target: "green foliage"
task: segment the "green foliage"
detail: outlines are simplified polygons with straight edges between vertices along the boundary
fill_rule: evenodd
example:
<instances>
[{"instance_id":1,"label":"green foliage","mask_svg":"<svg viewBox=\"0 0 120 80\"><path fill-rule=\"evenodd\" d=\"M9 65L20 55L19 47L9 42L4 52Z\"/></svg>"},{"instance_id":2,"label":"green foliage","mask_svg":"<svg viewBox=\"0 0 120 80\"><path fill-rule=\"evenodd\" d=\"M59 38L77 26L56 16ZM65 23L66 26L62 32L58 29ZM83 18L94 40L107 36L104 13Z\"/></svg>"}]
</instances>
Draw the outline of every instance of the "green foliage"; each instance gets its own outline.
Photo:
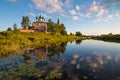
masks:
<instances>
[{"instance_id":1,"label":"green foliage","mask_svg":"<svg viewBox=\"0 0 120 80\"><path fill-rule=\"evenodd\" d=\"M28 60L24 63L20 63L18 66L18 68L11 66L8 67L9 70L5 72L1 71L0 76L0 80L59 80L57 79L61 80L62 74L58 69L49 70L49 72L44 70L40 68L40 69L36 67L35 68L35 64L34 61L30 60Z\"/></svg>"},{"instance_id":2,"label":"green foliage","mask_svg":"<svg viewBox=\"0 0 120 80\"><path fill-rule=\"evenodd\" d=\"M8 27L7 31L12 31L12 28L10 27Z\"/></svg>"},{"instance_id":3,"label":"green foliage","mask_svg":"<svg viewBox=\"0 0 120 80\"><path fill-rule=\"evenodd\" d=\"M1 33L0 35L0 40L5 39L5 35L4 37Z\"/></svg>"},{"instance_id":4,"label":"green foliage","mask_svg":"<svg viewBox=\"0 0 120 80\"><path fill-rule=\"evenodd\" d=\"M28 37L29 40L33 42L35 39L36 38L30 37Z\"/></svg>"},{"instance_id":5,"label":"green foliage","mask_svg":"<svg viewBox=\"0 0 120 80\"><path fill-rule=\"evenodd\" d=\"M51 44L51 47L49 47L48 52L48 56L51 61L52 59L52 57L56 55L58 56L58 59L63 52L64 54L64 52L66 48L67 42L61 42L63 43L59 42L55 44Z\"/></svg>"},{"instance_id":6,"label":"green foliage","mask_svg":"<svg viewBox=\"0 0 120 80\"><path fill-rule=\"evenodd\" d=\"M30 20L28 16L23 16L21 24L24 29L27 29L30 25Z\"/></svg>"},{"instance_id":7,"label":"green foliage","mask_svg":"<svg viewBox=\"0 0 120 80\"><path fill-rule=\"evenodd\" d=\"M106 35L96 36L91 36L92 39L95 39L107 41L120 42L120 34L115 34L115 35L111 33L110 33Z\"/></svg>"},{"instance_id":8,"label":"green foliage","mask_svg":"<svg viewBox=\"0 0 120 80\"><path fill-rule=\"evenodd\" d=\"M83 76L83 79L86 80L89 78L87 76Z\"/></svg>"},{"instance_id":9,"label":"green foliage","mask_svg":"<svg viewBox=\"0 0 120 80\"><path fill-rule=\"evenodd\" d=\"M30 61L31 62L27 61L26 64L24 63L19 64L18 68L15 68L11 67L13 66L9 67L9 71L5 72L1 72L0 76L0 80L35 80L42 79L42 75L46 72L42 70L40 70L37 68L35 66L34 62Z\"/></svg>"},{"instance_id":10,"label":"green foliage","mask_svg":"<svg viewBox=\"0 0 120 80\"><path fill-rule=\"evenodd\" d=\"M75 44L80 44L82 41L83 40L79 39L75 41L77 43Z\"/></svg>"},{"instance_id":11,"label":"green foliage","mask_svg":"<svg viewBox=\"0 0 120 80\"><path fill-rule=\"evenodd\" d=\"M58 17L57 24L60 24L60 21Z\"/></svg>"},{"instance_id":12,"label":"green foliage","mask_svg":"<svg viewBox=\"0 0 120 80\"><path fill-rule=\"evenodd\" d=\"M48 19L48 32L50 32L56 34L67 35L67 31L64 29L66 29L64 25L65 24L60 24L59 19L58 19L57 23L55 23L50 19Z\"/></svg>"},{"instance_id":13,"label":"green foliage","mask_svg":"<svg viewBox=\"0 0 120 80\"><path fill-rule=\"evenodd\" d=\"M109 36L114 34L111 33L108 34Z\"/></svg>"},{"instance_id":14,"label":"green foliage","mask_svg":"<svg viewBox=\"0 0 120 80\"><path fill-rule=\"evenodd\" d=\"M72 33L70 33L70 36L74 36L74 34Z\"/></svg>"},{"instance_id":15,"label":"green foliage","mask_svg":"<svg viewBox=\"0 0 120 80\"><path fill-rule=\"evenodd\" d=\"M62 34L60 35L67 35L67 32L64 30L63 29L60 33Z\"/></svg>"},{"instance_id":16,"label":"green foliage","mask_svg":"<svg viewBox=\"0 0 120 80\"><path fill-rule=\"evenodd\" d=\"M79 31L80 32L76 32L75 35L76 36L82 36L82 33Z\"/></svg>"},{"instance_id":17,"label":"green foliage","mask_svg":"<svg viewBox=\"0 0 120 80\"><path fill-rule=\"evenodd\" d=\"M13 31L18 31L16 22L13 26Z\"/></svg>"},{"instance_id":18,"label":"green foliage","mask_svg":"<svg viewBox=\"0 0 120 80\"><path fill-rule=\"evenodd\" d=\"M54 22L50 19L48 19L48 32L54 32Z\"/></svg>"},{"instance_id":19,"label":"green foliage","mask_svg":"<svg viewBox=\"0 0 120 80\"><path fill-rule=\"evenodd\" d=\"M44 79L47 80L53 80L60 79L62 75L63 74L58 71L59 70L54 70L52 71L51 71L49 75Z\"/></svg>"}]
</instances>

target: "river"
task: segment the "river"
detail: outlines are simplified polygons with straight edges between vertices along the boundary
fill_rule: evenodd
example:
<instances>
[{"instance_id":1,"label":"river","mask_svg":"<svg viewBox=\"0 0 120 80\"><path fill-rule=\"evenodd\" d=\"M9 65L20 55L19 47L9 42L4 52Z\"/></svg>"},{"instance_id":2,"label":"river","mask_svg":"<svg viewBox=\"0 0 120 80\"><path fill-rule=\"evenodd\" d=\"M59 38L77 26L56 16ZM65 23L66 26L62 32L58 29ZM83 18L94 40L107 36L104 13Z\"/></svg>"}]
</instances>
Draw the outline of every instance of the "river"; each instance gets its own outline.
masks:
<instances>
[{"instance_id":1,"label":"river","mask_svg":"<svg viewBox=\"0 0 120 80\"><path fill-rule=\"evenodd\" d=\"M76 41L70 42L66 42L55 44L43 46L38 48L34 48L26 49L25 51L18 55L12 55L12 54L7 57L3 58L0 59L0 80L120 80L120 43L108 42L101 41L97 40L78 40Z\"/></svg>"}]
</instances>

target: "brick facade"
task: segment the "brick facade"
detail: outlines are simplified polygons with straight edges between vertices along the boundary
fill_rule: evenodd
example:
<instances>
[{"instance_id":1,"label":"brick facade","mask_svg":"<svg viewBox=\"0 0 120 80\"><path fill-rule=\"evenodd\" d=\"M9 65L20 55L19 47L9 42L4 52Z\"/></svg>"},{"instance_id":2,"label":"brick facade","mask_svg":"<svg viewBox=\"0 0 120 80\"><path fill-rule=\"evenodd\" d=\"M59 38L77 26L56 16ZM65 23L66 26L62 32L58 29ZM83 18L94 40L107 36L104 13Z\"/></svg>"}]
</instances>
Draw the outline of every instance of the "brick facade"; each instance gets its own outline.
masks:
<instances>
[{"instance_id":1,"label":"brick facade","mask_svg":"<svg viewBox=\"0 0 120 80\"><path fill-rule=\"evenodd\" d=\"M20 32L43 32L47 33L47 23L45 21L44 17L40 15L39 17L36 17L36 22L33 22L31 27L32 28L27 30L21 29L20 28Z\"/></svg>"}]
</instances>

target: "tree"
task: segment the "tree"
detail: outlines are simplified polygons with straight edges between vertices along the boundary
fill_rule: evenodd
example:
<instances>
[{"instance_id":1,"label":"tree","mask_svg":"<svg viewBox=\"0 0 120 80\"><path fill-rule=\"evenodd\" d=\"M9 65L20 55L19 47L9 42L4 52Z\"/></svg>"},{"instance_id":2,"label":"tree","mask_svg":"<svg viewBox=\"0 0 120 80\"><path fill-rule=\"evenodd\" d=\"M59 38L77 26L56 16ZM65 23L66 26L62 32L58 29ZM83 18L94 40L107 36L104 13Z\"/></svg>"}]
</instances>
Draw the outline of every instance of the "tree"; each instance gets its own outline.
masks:
<instances>
[{"instance_id":1,"label":"tree","mask_svg":"<svg viewBox=\"0 0 120 80\"><path fill-rule=\"evenodd\" d=\"M21 24L24 29L28 29L28 28L30 25L30 21L28 16L23 16L22 21L22 23Z\"/></svg>"},{"instance_id":2,"label":"tree","mask_svg":"<svg viewBox=\"0 0 120 80\"><path fill-rule=\"evenodd\" d=\"M82 36L82 33L79 31L80 32L76 32L75 35L76 36Z\"/></svg>"},{"instance_id":3,"label":"tree","mask_svg":"<svg viewBox=\"0 0 120 80\"><path fill-rule=\"evenodd\" d=\"M74 36L74 34L70 32L70 36Z\"/></svg>"},{"instance_id":4,"label":"tree","mask_svg":"<svg viewBox=\"0 0 120 80\"><path fill-rule=\"evenodd\" d=\"M28 29L33 29L33 27L31 26L29 26Z\"/></svg>"},{"instance_id":5,"label":"tree","mask_svg":"<svg viewBox=\"0 0 120 80\"><path fill-rule=\"evenodd\" d=\"M12 28L10 27L8 27L7 31L12 31Z\"/></svg>"},{"instance_id":6,"label":"tree","mask_svg":"<svg viewBox=\"0 0 120 80\"><path fill-rule=\"evenodd\" d=\"M67 35L67 32L66 32L64 24L59 24L59 17L57 23L52 22L52 20L50 19L48 19L48 32L57 33L58 34Z\"/></svg>"},{"instance_id":7,"label":"tree","mask_svg":"<svg viewBox=\"0 0 120 80\"><path fill-rule=\"evenodd\" d=\"M58 17L57 24L60 24L60 21Z\"/></svg>"},{"instance_id":8,"label":"tree","mask_svg":"<svg viewBox=\"0 0 120 80\"><path fill-rule=\"evenodd\" d=\"M13 26L13 30L16 31L18 31L16 22Z\"/></svg>"},{"instance_id":9,"label":"tree","mask_svg":"<svg viewBox=\"0 0 120 80\"><path fill-rule=\"evenodd\" d=\"M53 21L52 23L52 19L50 17L48 20L48 32L54 32L55 28L54 30L55 25Z\"/></svg>"},{"instance_id":10,"label":"tree","mask_svg":"<svg viewBox=\"0 0 120 80\"><path fill-rule=\"evenodd\" d=\"M111 36L114 34L110 33L107 35Z\"/></svg>"},{"instance_id":11,"label":"tree","mask_svg":"<svg viewBox=\"0 0 120 80\"><path fill-rule=\"evenodd\" d=\"M66 29L64 25L65 24L61 24L59 28L60 33L63 35L67 35L67 31L64 29Z\"/></svg>"},{"instance_id":12,"label":"tree","mask_svg":"<svg viewBox=\"0 0 120 80\"><path fill-rule=\"evenodd\" d=\"M60 32L62 36L63 35L67 35L67 31L64 30Z\"/></svg>"}]
</instances>

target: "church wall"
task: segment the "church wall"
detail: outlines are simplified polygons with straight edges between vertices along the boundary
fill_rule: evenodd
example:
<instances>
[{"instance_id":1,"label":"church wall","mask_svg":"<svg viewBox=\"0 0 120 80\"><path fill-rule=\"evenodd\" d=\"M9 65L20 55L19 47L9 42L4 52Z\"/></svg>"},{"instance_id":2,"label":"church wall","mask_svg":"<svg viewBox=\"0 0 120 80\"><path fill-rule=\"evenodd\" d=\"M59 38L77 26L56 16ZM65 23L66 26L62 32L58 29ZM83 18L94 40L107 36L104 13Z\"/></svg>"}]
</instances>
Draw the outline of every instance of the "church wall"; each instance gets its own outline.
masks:
<instances>
[{"instance_id":1,"label":"church wall","mask_svg":"<svg viewBox=\"0 0 120 80\"><path fill-rule=\"evenodd\" d=\"M20 32L35 32L35 30L28 30L20 29Z\"/></svg>"}]
</instances>

